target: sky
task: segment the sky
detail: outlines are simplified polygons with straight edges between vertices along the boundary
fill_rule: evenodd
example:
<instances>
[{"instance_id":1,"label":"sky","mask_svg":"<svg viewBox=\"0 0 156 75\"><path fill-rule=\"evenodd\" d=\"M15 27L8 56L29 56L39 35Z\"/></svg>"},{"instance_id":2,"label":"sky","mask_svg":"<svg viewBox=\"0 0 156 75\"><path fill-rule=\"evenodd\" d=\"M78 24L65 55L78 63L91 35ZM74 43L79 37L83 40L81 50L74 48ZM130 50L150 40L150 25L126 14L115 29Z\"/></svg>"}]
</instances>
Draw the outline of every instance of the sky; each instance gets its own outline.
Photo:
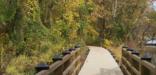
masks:
<instances>
[{"instance_id":1,"label":"sky","mask_svg":"<svg viewBox=\"0 0 156 75\"><path fill-rule=\"evenodd\" d=\"M153 4L153 5L156 9L156 0Z\"/></svg>"},{"instance_id":2,"label":"sky","mask_svg":"<svg viewBox=\"0 0 156 75\"><path fill-rule=\"evenodd\" d=\"M153 7L156 11L156 0L153 4Z\"/></svg>"}]
</instances>

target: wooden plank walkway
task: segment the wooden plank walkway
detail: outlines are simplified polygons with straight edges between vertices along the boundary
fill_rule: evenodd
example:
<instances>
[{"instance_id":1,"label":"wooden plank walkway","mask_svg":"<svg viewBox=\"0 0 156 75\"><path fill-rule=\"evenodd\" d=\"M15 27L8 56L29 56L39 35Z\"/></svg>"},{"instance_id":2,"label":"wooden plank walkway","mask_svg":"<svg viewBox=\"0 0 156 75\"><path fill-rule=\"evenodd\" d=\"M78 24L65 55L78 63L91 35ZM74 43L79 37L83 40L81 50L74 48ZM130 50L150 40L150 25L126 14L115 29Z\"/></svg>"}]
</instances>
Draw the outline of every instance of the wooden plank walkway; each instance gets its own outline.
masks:
<instances>
[{"instance_id":1,"label":"wooden plank walkway","mask_svg":"<svg viewBox=\"0 0 156 75\"><path fill-rule=\"evenodd\" d=\"M122 71L121 70L116 62L109 52L110 51L108 51L105 49L101 47L99 47L89 46L90 51L88 56L87 57L85 62L80 72L79 71L79 75L123 75Z\"/></svg>"}]
</instances>

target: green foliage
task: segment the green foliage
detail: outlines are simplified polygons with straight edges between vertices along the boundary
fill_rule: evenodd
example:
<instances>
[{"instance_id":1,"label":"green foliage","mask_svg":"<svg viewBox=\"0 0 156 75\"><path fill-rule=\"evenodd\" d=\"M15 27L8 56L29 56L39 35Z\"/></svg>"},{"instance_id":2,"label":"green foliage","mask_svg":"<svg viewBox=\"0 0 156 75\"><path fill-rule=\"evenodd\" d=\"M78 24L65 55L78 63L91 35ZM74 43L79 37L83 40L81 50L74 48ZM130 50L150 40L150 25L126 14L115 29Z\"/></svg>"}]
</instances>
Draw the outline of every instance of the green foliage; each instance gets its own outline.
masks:
<instances>
[{"instance_id":1,"label":"green foliage","mask_svg":"<svg viewBox=\"0 0 156 75\"><path fill-rule=\"evenodd\" d=\"M9 21L13 19L14 19L14 17L16 13L17 4L16 1L18 0L0 0L0 10L1 8L0 13L0 22L4 22Z\"/></svg>"},{"instance_id":2,"label":"green foliage","mask_svg":"<svg viewBox=\"0 0 156 75\"><path fill-rule=\"evenodd\" d=\"M130 31L142 12L146 3L141 0L118 0L117 6L118 4L118 9L114 15L115 10L112 9L115 5L113 0L104 0L100 3L98 3L98 0L59 0L0 0L0 57L0 70L3 71L7 75L34 75L34 66L39 63L52 62L51 58L56 54L61 52L65 49L69 48L78 43L79 43L85 46L85 44L94 45L103 45L104 42L105 47L111 46L113 41L123 41L130 33ZM124 4L120 4L121 1ZM98 42L102 42L102 44L100 43Z\"/></svg>"},{"instance_id":3,"label":"green foliage","mask_svg":"<svg viewBox=\"0 0 156 75\"><path fill-rule=\"evenodd\" d=\"M104 45L102 45L106 48L108 48L112 45L112 41L107 39L104 40Z\"/></svg>"},{"instance_id":4,"label":"green foliage","mask_svg":"<svg viewBox=\"0 0 156 75\"><path fill-rule=\"evenodd\" d=\"M98 34L90 24L89 16L93 10L92 1L90 1L86 2L82 0L70 1L48 0L16 0L0 0L0 25L1 23L0 29L2 29L6 32L4 33L0 31L0 59L1 57L0 64L0 70L4 72L5 72L6 75L34 75L34 68L36 64L43 62L52 62L51 58L57 53L61 52L65 49L73 46L74 44L79 43L85 45L85 40L89 37L87 36L88 34L90 39L91 38ZM6 28L4 29L4 24Z\"/></svg>"},{"instance_id":5,"label":"green foliage","mask_svg":"<svg viewBox=\"0 0 156 75\"><path fill-rule=\"evenodd\" d=\"M100 34L99 37L105 40L106 39L111 40L115 42L120 44L121 43L124 41L128 41L131 36L132 38L132 32L134 28L138 23L139 20L144 13L145 10L147 5L147 0L114 0L116 1L112 0L106 1L108 0L105 0L101 1L95 1L96 5L97 3L96 10L95 9L94 14L97 19L95 21L98 23L94 26L96 26L97 30ZM103 44L103 40L101 40L102 42Z\"/></svg>"},{"instance_id":6,"label":"green foliage","mask_svg":"<svg viewBox=\"0 0 156 75\"><path fill-rule=\"evenodd\" d=\"M17 75L33 75L33 71L32 73L28 73L30 72L33 70L31 67L27 67L30 66L32 66L32 59L31 59L24 55L22 55L16 58L12 59L12 61L10 61L10 63L7 68L6 70L6 74L9 75L14 75L12 74ZM27 71L29 72L27 73L23 73L25 72L23 71ZM16 65L16 66L15 67L15 65Z\"/></svg>"}]
</instances>

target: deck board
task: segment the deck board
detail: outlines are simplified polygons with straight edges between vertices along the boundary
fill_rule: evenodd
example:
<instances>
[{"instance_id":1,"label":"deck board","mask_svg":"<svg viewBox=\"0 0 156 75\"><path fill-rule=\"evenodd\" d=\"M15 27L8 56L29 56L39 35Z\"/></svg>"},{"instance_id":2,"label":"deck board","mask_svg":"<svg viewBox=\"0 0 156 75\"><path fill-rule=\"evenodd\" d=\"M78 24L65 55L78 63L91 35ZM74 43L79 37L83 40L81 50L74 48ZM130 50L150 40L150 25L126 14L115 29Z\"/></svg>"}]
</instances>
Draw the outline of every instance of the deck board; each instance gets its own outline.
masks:
<instances>
[{"instance_id":1,"label":"deck board","mask_svg":"<svg viewBox=\"0 0 156 75\"><path fill-rule=\"evenodd\" d=\"M82 68L79 73L79 75L123 75L123 74L120 68L114 59L109 52L109 51L101 47L99 47L89 46L90 51L88 56L87 57L85 62Z\"/></svg>"}]
</instances>

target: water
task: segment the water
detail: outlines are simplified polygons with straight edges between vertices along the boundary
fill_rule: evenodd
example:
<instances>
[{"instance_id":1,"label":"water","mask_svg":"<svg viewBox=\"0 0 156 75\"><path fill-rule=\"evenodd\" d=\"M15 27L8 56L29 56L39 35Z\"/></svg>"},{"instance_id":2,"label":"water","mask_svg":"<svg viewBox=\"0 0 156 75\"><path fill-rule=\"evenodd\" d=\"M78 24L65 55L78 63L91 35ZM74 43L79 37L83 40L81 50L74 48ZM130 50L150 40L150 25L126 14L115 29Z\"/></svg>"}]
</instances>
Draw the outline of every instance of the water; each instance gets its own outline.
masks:
<instances>
[{"instance_id":1,"label":"water","mask_svg":"<svg viewBox=\"0 0 156 75\"><path fill-rule=\"evenodd\" d=\"M156 46L146 46L144 49L144 53L149 53L152 57L151 63L155 65L156 67Z\"/></svg>"}]
</instances>

